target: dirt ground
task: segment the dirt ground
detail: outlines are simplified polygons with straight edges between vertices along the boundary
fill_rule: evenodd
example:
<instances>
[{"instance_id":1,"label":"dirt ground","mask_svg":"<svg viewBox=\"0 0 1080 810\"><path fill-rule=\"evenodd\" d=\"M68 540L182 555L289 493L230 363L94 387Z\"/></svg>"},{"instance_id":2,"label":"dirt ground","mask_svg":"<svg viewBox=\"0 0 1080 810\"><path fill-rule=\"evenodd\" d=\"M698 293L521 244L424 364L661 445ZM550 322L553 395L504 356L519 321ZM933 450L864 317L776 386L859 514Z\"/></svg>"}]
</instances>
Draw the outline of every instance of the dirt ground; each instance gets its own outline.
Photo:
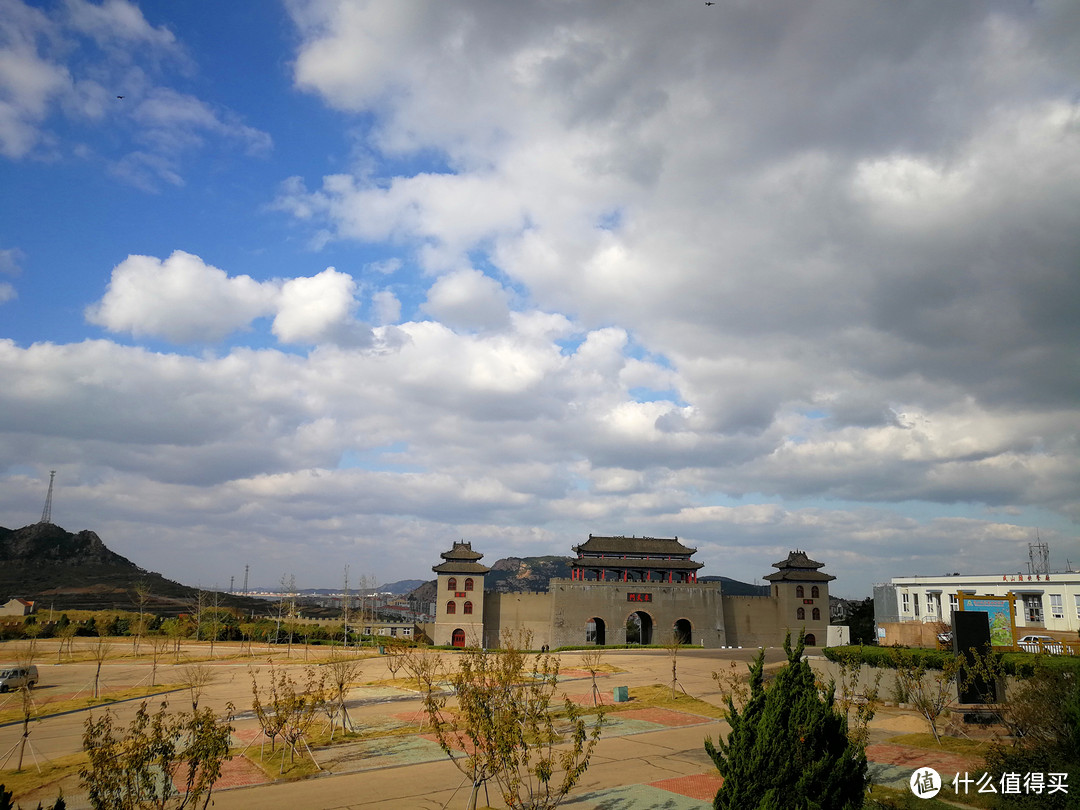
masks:
<instances>
[{"instance_id":1,"label":"dirt ground","mask_svg":"<svg viewBox=\"0 0 1080 810\"><path fill-rule=\"evenodd\" d=\"M441 807L460 789L460 775L439 751L434 758L422 739L399 745L400 758L386 760L386 766L357 774L320 777L297 792L296 784L256 784L266 777L246 760L235 759L215 796L216 807L344 808L349 807ZM180 686L190 679L189 667L200 666L211 674L199 703L222 713L230 702L235 708L235 738L241 745L260 736L258 722L251 711L253 678L265 684L271 667L287 670L299 680L305 666L327 661L329 648L294 646L290 654L280 648L241 649L238 644L216 644L213 658L206 643L182 645L179 663L172 653L159 659L155 679L160 684L174 684L174 691L147 699L153 712L163 700L175 711L190 708L190 693ZM581 788L596 791L649 781L692 780L713 767L702 749L705 736L717 737L728 732L725 722L701 716L699 725L674 722L666 725L627 720L622 724L627 735L603 738ZM74 660L57 663L57 641L39 641L37 660L42 682L33 697L44 718L32 723L25 768L77 755L82 750L82 732L87 716L105 708L73 709L71 703L91 695L98 663L90 658L96 639L78 639ZM360 653L359 684L366 685L350 696L349 713L356 724L385 725L388 716L403 718L420 712L420 694L395 689L379 692L377 685L391 678L386 657L369 648ZM728 669L733 660L741 673L758 651L690 649L678 653L678 684L686 693L715 706L723 706L723 696L711 673ZM605 668L616 670L601 677L601 691L610 698L614 686L640 687L671 682L671 659L665 650L612 650L604 653ZM99 688L103 696L129 695L149 685L153 666L148 654L133 659L130 639L117 639L101 669ZM0 694L0 782L11 781L14 764L8 755L20 745L22 725L12 721L13 696ZM881 741L897 734L926 731L926 724L911 712L884 707L871 726L871 740ZM39 790L26 790L16 799L33 808L40 798L48 806L61 786L72 810L86 806L77 775ZM562 653L563 689L570 695L589 693L591 681L581 671L578 653ZM142 699L137 697L108 705L121 726L130 722ZM0 667L19 658L19 642L0 643ZM782 649L766 650L767 667L777 667L786 659ZM820 659L813 663L828 678L827 663ZM449 666L456 653L440 653ZM362 775L362 789L350 787ZM359 745L356 756L367 755Z\"/></svg>"}]
</instances>

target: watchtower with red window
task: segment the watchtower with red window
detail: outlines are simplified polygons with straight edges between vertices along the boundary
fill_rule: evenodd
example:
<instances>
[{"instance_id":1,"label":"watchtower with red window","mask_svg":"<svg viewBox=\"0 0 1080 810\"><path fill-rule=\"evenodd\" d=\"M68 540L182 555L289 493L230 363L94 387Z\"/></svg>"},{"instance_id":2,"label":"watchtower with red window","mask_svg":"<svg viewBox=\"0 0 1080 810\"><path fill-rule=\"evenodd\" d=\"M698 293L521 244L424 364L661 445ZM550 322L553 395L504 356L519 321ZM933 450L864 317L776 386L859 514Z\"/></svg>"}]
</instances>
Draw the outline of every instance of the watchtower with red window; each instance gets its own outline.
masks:
<instances>
[{"instance_id":1,"label":"watchtower with red window","mask_svg":"<svg viewBox=\"0 0 1080 810\"><path fill-rule=\"evenodd\" d=\"M473 551L470 542L454 542L452 549L441 554L443 562L432 569L437 575L437 598L436 621L433 640L436 645L472 646L482 644L483 636L485 575L491 570L479 562L483 554Z\"/></svg>"},{"instance_id":2,"label":"watchtower with red window","mask_svg":"<svg viewBox=\"0 0 1080 810\"><path fill-rule=\"evenodd\" d=\"M806 643L811 646L825 645L830 616L829 583L836 578L821 571L823 564L812 559L802 550L792 550L786 559L772 565L779 570L763 577L770 583L771 596L776 601L780 628L796 633L800 631L805 633Z\"/></svg>"}]
</instances>

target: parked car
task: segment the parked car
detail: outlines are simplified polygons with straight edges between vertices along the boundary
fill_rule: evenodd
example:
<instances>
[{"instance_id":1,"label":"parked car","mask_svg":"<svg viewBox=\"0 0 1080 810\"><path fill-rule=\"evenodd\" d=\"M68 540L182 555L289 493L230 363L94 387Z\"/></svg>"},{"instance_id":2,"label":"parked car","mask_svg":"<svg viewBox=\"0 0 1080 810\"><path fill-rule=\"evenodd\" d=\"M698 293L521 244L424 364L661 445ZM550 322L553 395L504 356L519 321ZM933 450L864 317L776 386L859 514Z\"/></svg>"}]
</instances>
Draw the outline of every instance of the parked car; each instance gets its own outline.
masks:
<instances>
[{"instance_id":1,"label":"parked car","mask_svg":"<svg viewBox=\"0 0 1080 810\"><path fill-rule=\"evenodd\" d=\"M37 667L31 664L29 667L18 667L0 671L0 692L5 692L27 686L31 688L37 684L39 677Z\"/></svg>"},{"instance_id":2,"label":"parked car","mask_svg":"<svg viewBox=\"0 0 1080 810\"><path fill-rule=\"evenodd\" d=\"M1064 645L1058 640L1046 635L1033 635L1022 636L1017 643L1020 648L1028 652L1036 653L1041 652L1053 654L1063 654L1064 650Z\"/></svg>"}]
</instances>

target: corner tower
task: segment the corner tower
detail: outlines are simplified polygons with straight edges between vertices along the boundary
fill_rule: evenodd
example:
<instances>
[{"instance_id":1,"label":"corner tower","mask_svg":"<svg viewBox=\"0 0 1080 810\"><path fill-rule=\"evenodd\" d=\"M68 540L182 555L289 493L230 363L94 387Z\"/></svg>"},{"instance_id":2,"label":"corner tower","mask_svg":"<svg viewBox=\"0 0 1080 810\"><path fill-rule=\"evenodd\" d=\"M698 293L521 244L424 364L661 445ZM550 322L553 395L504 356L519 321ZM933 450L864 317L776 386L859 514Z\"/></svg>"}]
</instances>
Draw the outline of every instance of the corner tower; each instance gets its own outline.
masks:
<instances>
[{"instance_id":1,"label":"corner tower","mask_svg":"<svg viewBox=\"0 0 1080 810\"><path fill-rule=\"evenodd\" d=\"M776 600L780 628L789 630L794 634L804 631L807 646L825 646L830 618L829 582L836 578L820 571L824 564L810 559L803 550L789 551L788 558L772 565L779 570L764 577L770 584L771 596Z\"/></svg>"},{"instance_id":2,"label":"corner tower","mask_svg":"<svg viewBox=\"0 0 1080 810\"><path fill-rule=\"evenodd\" d=\"M473 551L470 542L454 542L452 549L440 555L444 561L431 569L437 574L436 619L433 641L435 645L478 646L482 644L483 636L485 574L491 570L478 562L484 555Z\"/></svg>"}]
</instances>

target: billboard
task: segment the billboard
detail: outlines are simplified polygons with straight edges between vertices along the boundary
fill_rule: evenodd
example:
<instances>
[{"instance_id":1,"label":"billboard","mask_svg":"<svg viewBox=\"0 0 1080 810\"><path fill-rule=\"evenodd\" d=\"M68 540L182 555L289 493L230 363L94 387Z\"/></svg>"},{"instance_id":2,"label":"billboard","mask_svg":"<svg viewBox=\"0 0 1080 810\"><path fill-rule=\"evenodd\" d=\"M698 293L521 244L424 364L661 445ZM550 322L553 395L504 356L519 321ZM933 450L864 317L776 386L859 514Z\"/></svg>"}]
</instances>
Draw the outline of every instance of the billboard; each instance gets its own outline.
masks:
<instances>
[{"instance_id":1,"label":"billboard","mask_svg":"<svg viewBox=\"0 0 1080 810\"><path fill-rule=\"evenodd\" d=\"M960 593L958 598L961 611L975 611L987 613L990 633L991 645L995 647L1014 647L1016 638L1015 625L1014 598L1011 593L1005 597L979 596L973 596Z\"/></svg>"}]
</instances>

